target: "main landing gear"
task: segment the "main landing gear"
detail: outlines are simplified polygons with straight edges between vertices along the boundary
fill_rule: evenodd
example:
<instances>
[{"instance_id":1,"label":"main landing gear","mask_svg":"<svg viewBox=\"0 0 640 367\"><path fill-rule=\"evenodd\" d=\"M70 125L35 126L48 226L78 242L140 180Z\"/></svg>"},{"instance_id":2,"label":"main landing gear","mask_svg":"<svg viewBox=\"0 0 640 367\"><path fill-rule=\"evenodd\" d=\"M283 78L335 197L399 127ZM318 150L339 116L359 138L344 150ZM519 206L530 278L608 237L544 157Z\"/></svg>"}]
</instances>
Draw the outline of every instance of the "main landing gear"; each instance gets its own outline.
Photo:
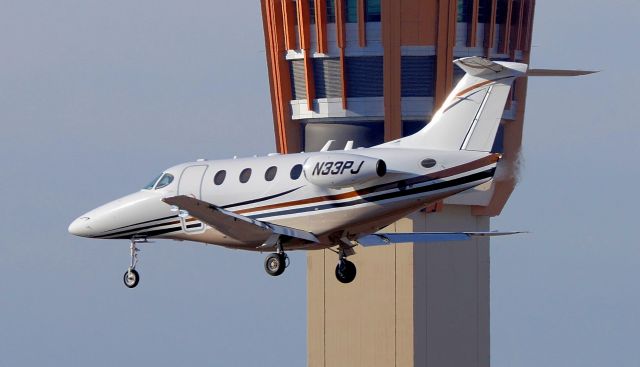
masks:
<instances>
[{"instance_id":1,"label":"main landing gear","mask_svg":"<svg viewBox=\"0 0 640 367\"><path fill-rule=\"evenodd\" d=\"M137 247L137 243L141 243L148 242L144 239L131 239L130 250L131 262L129 267L124 274L123 279L125 286L129 288L134 288L138 285L140 277L138 272L135 269L138 262L138 257L137 253L139 250Z\"/></svg>"},{"instance_id":2,"label":"main landing gear","mask_svg":"<svg viewBox=\"0 0 640 367\"><path fill-rule=\"evenodd\" d=\"M266 273L272 276L277 276L281 275L289 264L289 259L284 250L279 240L276 245L277 252L271 254L266 257L264 265Z\"/></svg>"},{"instance_id":3,"label":"main landing gear","mask_svg":"<svg viewBox=\"0 0 640 367\"><path fill-rule=\"evenodd\" d=\"M339 260L336 266L335 271L335 275L338 281L345 284L350 283L355 279L357 271L355 264L347 259L344 249L339 249Z\"/></svg>"},{"instance_id":4,"label":"main landing gear","mask_svg":"<svg viewBox=\"0 0 640 367\"><path fill-rule=\"evenodd\" d=\"M340 243L338 250L330 249L337 253L339 257L338 263L335 269L335 275L338 281L344 284L350 283L355 279L357 272L355 264L347 259L346 257L355 253L353 250L354 245L345 240L341 245ZM272 276L277 276L281 275L289 264L289 259L284 250L280 238L275 239L276 252L273 253L267 256L264 263L265 271Z\"/></svg>"}]
</instances>

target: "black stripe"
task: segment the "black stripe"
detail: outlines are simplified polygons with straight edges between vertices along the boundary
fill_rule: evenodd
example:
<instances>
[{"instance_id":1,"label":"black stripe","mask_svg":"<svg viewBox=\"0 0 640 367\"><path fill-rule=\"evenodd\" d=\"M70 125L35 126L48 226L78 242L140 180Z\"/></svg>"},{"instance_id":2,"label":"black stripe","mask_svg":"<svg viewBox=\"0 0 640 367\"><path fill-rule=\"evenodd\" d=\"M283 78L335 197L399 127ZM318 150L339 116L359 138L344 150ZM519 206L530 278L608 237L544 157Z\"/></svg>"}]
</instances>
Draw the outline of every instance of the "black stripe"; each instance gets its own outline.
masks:
<instances>
[{"instance_id":1,"label":"black stripe","mask_svg":"<svg viewBox=\"0 0 640 367\"><path fill-rule=\"evenodd\" d=\"M150 225L137 228L131 228L121 231L109 233L107 233L113 231L113 230L105 232L99 236L102 237L107 237L120 235L126 233L132 232L135 233L135 231L141 231L152 228L156 227L170 224L170 222L167 222L163 223L157 223ZM176 215L177 216L166 217L168 218L163 218L155 220L156 221L164 219L164 220L169 219L173 219L178 220L179 217ZM149 222L154 222L152 221L146 221Z\"/></svg>"},{"instance_id":2,"label":"black stripe","mask_svg":"<svg viewBox=\"0 0 640 367\"><path fill-rule=\"evenodd\" d=\"M167 219L177 217L177 215L174 215L166 217L150 220L145 221L134 224L129 225L115 228L107 231L103 232L104 233L110 232L125 228L132 227L138 225L144 224Z\"/></svg>"},{"instance_id":3,"label":"black stripe","mask_svg":"<svg viewBox=\"0 0 640 367\"><path fill-rule=\"evenodd\" d=\"M493 177L496 168L494 168L480 172L448 181L444 181L427 186L409 189L400 189L396 191L379 195L355 200L347 202L331 203L318 206L313 206L302 208L282 210L275 212L253 215L249 215L248 217L255 219L292 214L336 208L352 206L370 202L375 202L388 199L412 195L426 192L435 191L476 181Z\"/></svg>"},{"instance_id":4,"label":"black stripe","mask_svg":"<svg viewBox=\"0 0 640 367\"><path fill-rule=\"evenodd\" d=\"M280 193L265 197L250 200L221 206L221 208L227 209L232 207L245 205L252 204L276 198L290 193L296 191L304 186L301 186L296 188Z\"/></svg>"},{"instance_id":5,"label":"black stripe","mask_svg":"<svg viewBox=\"0 0 640 367\"><path fill-rule=\"evenodd\" d=\"M148 231L143 232L134 234L137 237L152 237L179 231L182 230L182 226L175 226L167 228ZM200 223L188 224L186 228L193 228L203 225ZM129 235L124 236L116 237L109 239L129 239L133 236Z\"/></svg>"}]
</instances>

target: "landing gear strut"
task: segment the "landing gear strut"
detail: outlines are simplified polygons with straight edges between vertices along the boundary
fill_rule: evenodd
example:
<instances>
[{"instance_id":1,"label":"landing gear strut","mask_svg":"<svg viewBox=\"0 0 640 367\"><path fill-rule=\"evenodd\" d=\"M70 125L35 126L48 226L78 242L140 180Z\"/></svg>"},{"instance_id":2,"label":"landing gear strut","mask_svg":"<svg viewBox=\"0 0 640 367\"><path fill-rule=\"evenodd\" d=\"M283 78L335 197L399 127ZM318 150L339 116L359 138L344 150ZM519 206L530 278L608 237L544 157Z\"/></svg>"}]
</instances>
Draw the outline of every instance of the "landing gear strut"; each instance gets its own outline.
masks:
<instances>
[{"instance_id":1,"label":"landing gear strut","mask_svg":"<svg viewBox=\"0 0 640 367\"><path fill-rule=\"evenodd\" d=\"M138 242L147 242L144 240L131 239L130 250L131 262L128 270L124 274L123 280L126 287L130 288L134 288L138 285L140 277L138 272L135 269L138 261L138 257L137 252L140 250L136 247Z\"/></svg>"},{"instance_id":2,"label":"landing gear strut","mask_svg":"<svg viewBox=\"0 0 640 367\"><path fill-rule=\"evenodd\" d=\"M357 271L355 264L348 260L347 261L346 255L344 250L340 249L339 252L339 260L335 270L335 275L338 281L345 284L352 282L355 279Z\"/></svg>"},{"instance_id":3,"label":"landing gear strut","mask_svg":"<svg viewBox=\"0 0 640 367\"><path fill-rule=\"evenodd\" d=\"M279 239L276 245L277 252L271 254L266 257L264 265L265 269L268 275L275 276L281 275L289 264L289 259L284 251Z\"/></svg>"}]
</instances>

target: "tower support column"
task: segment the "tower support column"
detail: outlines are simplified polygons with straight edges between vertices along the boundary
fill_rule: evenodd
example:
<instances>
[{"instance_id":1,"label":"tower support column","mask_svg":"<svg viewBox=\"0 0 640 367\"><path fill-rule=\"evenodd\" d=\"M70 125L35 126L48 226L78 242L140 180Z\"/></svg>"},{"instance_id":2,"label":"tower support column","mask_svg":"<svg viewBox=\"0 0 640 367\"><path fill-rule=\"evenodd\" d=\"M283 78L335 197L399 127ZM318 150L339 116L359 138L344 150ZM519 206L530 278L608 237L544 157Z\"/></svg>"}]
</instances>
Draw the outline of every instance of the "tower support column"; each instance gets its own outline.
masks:
<instances>
[{"instance_id":1,"label":"tower support column","mask_svg":"<svg viewBox=\"0 0 640 367\"><path fill-rule=\"evenodd\" d=\"M308 366L489 366L489 239L481 238L458 243L434 244L400 244L393 246L366 248L357 248L357 254L349 258L359 267L355 282L346 285L338 282L334 275L337 256L329 250L310 252L308 258ZM489 230L489 217L472 216L470 206L446 205L440 213L418 212L393 224L384 230L388 232L473 230L482 231Z\"/></svg>"}]
</instances>

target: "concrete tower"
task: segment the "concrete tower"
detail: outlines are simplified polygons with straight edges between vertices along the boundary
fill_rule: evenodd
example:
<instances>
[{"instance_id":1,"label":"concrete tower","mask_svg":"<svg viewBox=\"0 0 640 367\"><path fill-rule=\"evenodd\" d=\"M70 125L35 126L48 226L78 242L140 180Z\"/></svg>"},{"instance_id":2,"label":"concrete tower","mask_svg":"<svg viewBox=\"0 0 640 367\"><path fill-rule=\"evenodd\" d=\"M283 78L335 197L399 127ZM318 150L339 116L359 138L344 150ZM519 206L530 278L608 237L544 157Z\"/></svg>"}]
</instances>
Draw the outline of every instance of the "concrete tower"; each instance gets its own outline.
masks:
<instances>
[{"instance_id":1,"label":"concrete tower","mask_svg":"<svg viewBox=\"0 0 640 367\"><path fill-rule=\"evenodd\" d=\"M528 63L535 0L261 0L276 142L280 153L318 150L330 139L336 140L332 148L341 150L349 139L357 146L370 146L413 133L427 124L433 112L444 100L461 73L452 62L455 58L478 55L497 60L511 60ZM344 286L335 280L333 273L337 257L332 251L319 251L308 254L308 366L489 366L489 241L483 238L473 243L424 246L408 244L357 251L350 259L358 265L358 276L353 283ZM436 204L392 225L388 230L489 230L489 217L499 214L515 186L513 172L520 148L526 95L526 79L518 79L506 107L501 126L493 150L503 153L500 179Z\"/></svg>"}]
</instances>

